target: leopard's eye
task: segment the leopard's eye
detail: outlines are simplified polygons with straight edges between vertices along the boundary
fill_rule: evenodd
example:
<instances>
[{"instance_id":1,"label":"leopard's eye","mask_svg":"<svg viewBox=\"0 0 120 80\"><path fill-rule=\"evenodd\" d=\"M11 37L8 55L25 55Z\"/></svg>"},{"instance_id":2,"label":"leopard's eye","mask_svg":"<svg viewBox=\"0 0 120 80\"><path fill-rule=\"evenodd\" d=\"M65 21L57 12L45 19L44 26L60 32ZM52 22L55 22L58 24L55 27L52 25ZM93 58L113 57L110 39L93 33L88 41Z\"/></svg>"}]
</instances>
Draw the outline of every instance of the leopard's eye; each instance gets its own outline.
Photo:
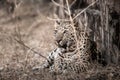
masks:
<instances>
[{"instance_id":1,"label":"leopard's eye","mask_svg":"<svg viewBox=\"0 0 120 80\"><path fill-rule=\"evenodd\" d=\"M65 29L63 33L66 33L68 31L66 30Z\"/></svg>"},{"instance_id":2,"label":"leopard's eye","mask_svg":"<svg viewBox=\"0 0 120 80\"><path fill-rule=\"evenodd\" d=\"M57 32L57 30L54 30L55 35Z\"/></svg>"},{"instance_id":3,"label":"leopard's eye","mask_svg":"<svg viewBox=\"0 0 120 80\"><path fill-rule=\"evenodd\" d=\"M58 20L55 22L59 25L60 25L60 21Z\"/></svg>"}]
</instances>

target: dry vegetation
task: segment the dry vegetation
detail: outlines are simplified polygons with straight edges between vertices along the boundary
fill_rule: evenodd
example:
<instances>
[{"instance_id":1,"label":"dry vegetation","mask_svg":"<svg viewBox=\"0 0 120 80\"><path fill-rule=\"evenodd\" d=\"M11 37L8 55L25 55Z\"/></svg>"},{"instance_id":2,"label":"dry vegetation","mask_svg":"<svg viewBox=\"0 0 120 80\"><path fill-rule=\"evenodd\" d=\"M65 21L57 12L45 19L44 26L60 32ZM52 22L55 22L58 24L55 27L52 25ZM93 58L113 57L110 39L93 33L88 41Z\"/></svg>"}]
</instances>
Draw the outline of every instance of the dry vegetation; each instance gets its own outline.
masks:
<instances>
[{"instance_id":1,"label":"dry vegetation","mask_svg":"<svg viewBox=\"0 0 120 80\"><path fill-rule=\"evenodd\" d=\"M71 72L67 74L56 75L55 73L51 73L46 70L32 70L33 67L40 66L45 60L45 58L41 56L43 56L47 57L49 52L53 50L56 46L54 42L54 37L53 33L54 27L54 20L49 20L51 19L47 17L52 17L53 19L53 7L52 3L40 0L35 0L37 1L31 0L21 0L17 0L18 2L16 5L14 12L8 12L10 6L7 5L9 4L4 4L2 7L1 4L2 0L1 0L0 5L0 80L119 80L120 78L120 66L118 63L117 65L111 64L107 66L103 67L101 65L97 64L93 65L93 66L92 70L87 70L89 71L77 74ZM118 58L119 56L119 50L116 49L117 56ZM72 13L69 13L69 15L71 23L73 22L71 17L70 14ZM12 0L14 1L16 0ZM20 5L19 3L20 1Z\"/></svg>"},{"instance_id":2,"label":"dry vegetation","mask_svg":"<svg viewBox=\"0 0 120 80\"><path fill-rule=\"evenodd\" d=\"M39 54L41 54L45 56L47 56L50 51L55 48L54 41L53 32L54 26L53 21L51 21L46 17L51 17L52 12L52 8L50 4L45 3L43 6L42 1L36 0L37 1L33 3L32 0L31 1L27 0L21 0L23 1L19 6L15 7L15 11L12 13L8 13L7 11L9 7L7 4L6 4L2 6L0 6L0 71L4 73L3 69L4 70L9 69L17 70L15 69L22 69L26 72L29 67L33 67L41 65L41 64L45 59L40 56ZM23 45L19 44L15 39L23 41L24 43L25 44L31 48L29 49L27 48ZM6 77L4 75L6 75L5 73L2 78L0 76L0 80L2 79L2 80ZM12 70L8 70L9 73L11 74L13 74ZM35 49L33 50L38 52L39 53L35 53L30 50ZM18 78L14 79L14 77L13 77L10 79L15 80ZM10 77L6 78L9 80ZM22 77L21 80L23 80ZM2 3L0 4L1 5L2 5ZM10 75L8 74L8 76Z\"/></svg>"}]
</instances>

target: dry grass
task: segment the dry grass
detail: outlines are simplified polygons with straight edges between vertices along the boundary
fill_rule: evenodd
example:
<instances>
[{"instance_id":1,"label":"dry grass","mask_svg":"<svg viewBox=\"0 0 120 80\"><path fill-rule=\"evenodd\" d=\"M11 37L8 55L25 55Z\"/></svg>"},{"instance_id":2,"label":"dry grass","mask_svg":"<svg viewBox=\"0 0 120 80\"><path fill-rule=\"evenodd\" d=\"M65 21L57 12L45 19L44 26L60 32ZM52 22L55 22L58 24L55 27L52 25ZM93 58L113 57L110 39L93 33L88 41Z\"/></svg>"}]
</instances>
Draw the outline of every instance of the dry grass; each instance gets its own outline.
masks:
<instances>
[{"instance_id":1,"label":"dry grass","mask_svg":"<svg viewBox=\"0 0 120 80\"><path fill-rule=\"evenodd\" d=\"M49 14L52 14L52 11L48 10L52 7L47 7L42 5L38 3L31 3L23 2L17 8L12 15L7 14L6 10L4 10L5 5L4 7L3 5L3 10L0 11L0 13L4 13L5 14L0 14L1 19L0 24L0 61L0 69L8 68L22 68L20 67L27 69L27 67L31 66L32 67L39 65L41 65L42 62L46 60L39 55L41 54L47 56L49 52L55 48L54 42L53 31L54 27L53 26L53 22L47 19L48 16L52 16ZM26 45L30 47L30 49L29 49L22 45L18 43L15 39L23 41ZM32 50L32 49L38 52L38 54L37 54L30 50ZM41 7L43 8L40 8Z\"/></svg>"}]
</instances>

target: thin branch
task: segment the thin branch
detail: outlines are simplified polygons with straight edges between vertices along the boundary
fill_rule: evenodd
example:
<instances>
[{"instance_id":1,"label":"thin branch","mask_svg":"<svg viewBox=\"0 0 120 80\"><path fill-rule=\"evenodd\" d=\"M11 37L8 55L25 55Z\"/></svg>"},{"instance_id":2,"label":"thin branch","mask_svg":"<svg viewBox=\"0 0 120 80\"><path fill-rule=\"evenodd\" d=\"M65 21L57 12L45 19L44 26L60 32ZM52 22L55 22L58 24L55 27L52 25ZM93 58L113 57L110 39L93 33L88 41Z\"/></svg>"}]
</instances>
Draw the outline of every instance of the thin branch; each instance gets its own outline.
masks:
<instances>
[{"instance_id":1,"label":"thin branch","mask_svg":"<svg viewBox=\"0 0 120 80\"><path fill-rule=\"evenodd\" d=\"M53 0L51 0L55 5L60 7L65 8L64 6L60 4Z\"/></svg>"},{"instance_id":2,"label":"thin branch","mask_svg":"<svg viewBox=\"0 0 120 80\"><path fill-rule=\"evenodd\" d=\"M71 21L67 19L66 19L54 18L47 17L47 19L54 21Z\"/></svg>"},{"instance_id":3,"label":"thin branch","mask_svg":"<svg viewBox=\"0 0 120 80\"><path fill-rule=\"evenodd\" d=\"M97 2L99 1L97 0L95 1L88 6L79 13L72 19L74 20L75 19L85 11L92 6Z\"/></svg>"},{"instance_id":4,"label":"thin branch","mask_svg":"<svg viewBox=\"0 0 120 80\"><path fill-rule=\"evenodd\" d=\"M72 18L70 9L69 5L68 0L66 0L68 11L71 24L70 24L73 29L74 35L76 42L76 46L78 50L79 46L78 48L79 45L78 40L76 33L76 30L74 24L74 19Z\"/></svg>"},{"instance_id":5,"label":"thin branch","mask_svg":"<svg viewBox=\"0 0 120 80\"><path fill-rule=\"evenodd\" d=\"M28 49L29 49L36 54L37 54L47 60L49 60L47 58L38 52L33 49L32 49L26 45L23 41L19 40L18 40L15 38L14 37L15 41L16 41L21 45Z\"/></svg>"},{"instance_id":6,"label":"thin branch","mask_svg":"<svg viewBox=\"0 0 120 80\"><path fill-rule=\"evenodd\" d=\"M70 7L75 4L75 2L78 0L76 0L72 1L72 3L70 5Z\"/></svg>"}]
</instances>

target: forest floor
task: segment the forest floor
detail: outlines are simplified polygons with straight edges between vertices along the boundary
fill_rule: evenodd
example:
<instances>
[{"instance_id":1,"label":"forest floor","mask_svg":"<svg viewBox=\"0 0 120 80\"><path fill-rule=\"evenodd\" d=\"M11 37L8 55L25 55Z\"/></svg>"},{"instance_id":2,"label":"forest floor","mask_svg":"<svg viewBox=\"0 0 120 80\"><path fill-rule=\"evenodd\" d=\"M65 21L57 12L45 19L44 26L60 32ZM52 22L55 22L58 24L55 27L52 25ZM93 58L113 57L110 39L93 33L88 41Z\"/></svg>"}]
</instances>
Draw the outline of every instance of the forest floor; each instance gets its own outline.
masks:
<instances>
[{"instance_id":1,"label":"forest floor","mask_svg":"<svg viewBox=\"0 0 120 80\"><path fill-rule=\"evenodd\" d=\"M49 53L50 52L56 47L54 43L54 37L53 32L54 34L54 21L50 20L48 17L54 18L53 17L53 9L52 5L47 3L43 4L38 4L38 2L34 3L30 2L25 2L27 3L22 3L20 6L15 9L14 13L7 13L6 9L6 5L1 8L0 9L0 80L119 80L120 78L120 68L119 66L109 67L99 67L97 70L94 66L93 69L93 70L83 73L78 74L70 73L66 75L57 75L49 73L47 72L49 71L40 71L42 70L34 71L32 69L33 67L40 66L45 60L43 57L39 56L39 53L43 55L47 57ZM16 39L18 39L24 42L29 48L29 49L24 46L16 41ZM33 49L38 52L38 54L32 52L32 48Z\"/></svg>"}]
</instances>

